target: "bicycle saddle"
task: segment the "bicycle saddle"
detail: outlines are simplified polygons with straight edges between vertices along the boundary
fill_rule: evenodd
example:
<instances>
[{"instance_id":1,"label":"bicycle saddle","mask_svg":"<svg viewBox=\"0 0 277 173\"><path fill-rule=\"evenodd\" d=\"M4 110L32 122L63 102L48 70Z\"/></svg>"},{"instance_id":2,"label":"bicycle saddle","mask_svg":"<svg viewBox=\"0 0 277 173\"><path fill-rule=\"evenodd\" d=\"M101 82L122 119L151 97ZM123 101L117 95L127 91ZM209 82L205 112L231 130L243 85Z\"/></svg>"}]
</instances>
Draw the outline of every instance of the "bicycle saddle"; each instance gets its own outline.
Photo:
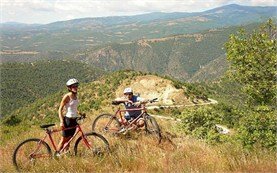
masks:
<instances>
[{"instance_id":1,"label":"bicycle saddle","mask_svg":"<svg viewBox=\"0 0 277 173\"><path fill-rule=\"evenodd\" d=\"M40 125L41 128L46 128L56 125L54 124L48 124L44 125Z\"/></svg>"}]
</instances>

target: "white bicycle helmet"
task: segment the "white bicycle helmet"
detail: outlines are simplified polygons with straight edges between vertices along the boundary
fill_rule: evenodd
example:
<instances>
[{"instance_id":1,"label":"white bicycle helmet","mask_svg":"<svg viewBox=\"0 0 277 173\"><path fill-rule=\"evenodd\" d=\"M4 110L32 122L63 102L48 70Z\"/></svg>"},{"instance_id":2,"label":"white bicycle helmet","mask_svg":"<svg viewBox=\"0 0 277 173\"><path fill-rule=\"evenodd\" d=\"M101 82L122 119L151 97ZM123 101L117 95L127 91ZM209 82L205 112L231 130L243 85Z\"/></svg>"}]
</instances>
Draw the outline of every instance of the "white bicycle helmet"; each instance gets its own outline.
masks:
<instances>
[{"instance_id":1,"label":"white bicycle helmet","mask_svg":"<svg viewBox=\"0 0 277 173\"><path fill-rule=\"evenodd\" d=\"M74 78L70 79L66 82L67 87L68 86L70 86L74 84L79 84L78 80Z\"/></svg>"},{"instance_id":2,"label":"white bicycle helmet","mask_svg":"<svg viewBox=\"0 0 277 173\"><path fill-rule=\"evenodd\" d=\"M128 93L133 93L132 88L125 88L123 93L125 94Z\"/></svg>"}]
</instances>

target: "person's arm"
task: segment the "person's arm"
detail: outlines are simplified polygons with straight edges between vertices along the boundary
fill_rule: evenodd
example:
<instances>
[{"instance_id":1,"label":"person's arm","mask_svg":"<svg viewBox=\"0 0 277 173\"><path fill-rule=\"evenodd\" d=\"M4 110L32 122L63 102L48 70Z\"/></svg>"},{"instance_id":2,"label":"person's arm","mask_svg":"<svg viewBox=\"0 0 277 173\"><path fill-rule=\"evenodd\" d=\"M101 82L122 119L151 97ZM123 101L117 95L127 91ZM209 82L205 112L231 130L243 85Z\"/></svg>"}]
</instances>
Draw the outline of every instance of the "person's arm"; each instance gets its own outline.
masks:
<instances>
[{"instance_id":1,"label":"person's arm","mask_svg":"<svg viewBox=\"0 0 277 173\"><path fill-rule=\"evenodd\" d=\"M138 107L139 106L142 104L144 104L148 103L149 99L146 99L139 97L138 96L137 100L138 101L133 104Z\"/></svg>"},{"instance_id":2,"label":"person's arm","mask_svg":"<svg viewBox=\"0 0 277 173\"><path fill-rule=\"evenodd\" d=\"M116 98L114 101L114 102L123 103L127 102L132 104L134 103L130 100L124 97L120 97L122 98Z\"/></svg>"},{"instance_id":3,"label":"person's arm","mask_svg":"<svg viewBox=\"0 0 277 173\"><path fill-rule=\"evenodd\" d=\"M64 118L63 113L63 109L66 104L66 102L67 104L69 100L69 96L66 94L62 99L62 100L60 104L58 112L59 112L60 126L64 127L64 123L63 120Z\"/></svg>"},{"instance_id":4,"label":"person's arm","mask_svg":"<svg viewBox=\"0 0 277 173\"><path fill-rule=\"evenodd\" d=\"M149 102L149 99L145 99L141 98L140 102L139 100L140 104L145 104Z\"/></svg>"}]
</instances>

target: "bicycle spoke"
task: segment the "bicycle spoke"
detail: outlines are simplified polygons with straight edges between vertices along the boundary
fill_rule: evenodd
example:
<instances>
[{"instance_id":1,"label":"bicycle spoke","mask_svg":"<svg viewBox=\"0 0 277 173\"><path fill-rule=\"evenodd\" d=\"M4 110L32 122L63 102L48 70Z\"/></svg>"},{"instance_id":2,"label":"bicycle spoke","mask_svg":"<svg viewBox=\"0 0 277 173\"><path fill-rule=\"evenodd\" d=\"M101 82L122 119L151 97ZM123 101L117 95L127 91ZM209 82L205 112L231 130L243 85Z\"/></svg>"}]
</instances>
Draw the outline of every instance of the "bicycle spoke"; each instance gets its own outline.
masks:
<instances>
[{"instance_id":1,"label":"bicycle spoke","mask_svg":"<svg viewBox=\"0 0 277 173\"><path fill-rule=\"evenodd\" d=\"M120 128L120 124L117 119L112 116L112 115L107 114L103 114L99 116L98 116L93 123L92 128L92 130L96 132L101 134L114 133L118 132Z\"/></svg>"},{"instance_id":2,"label":"bicycle spoke","mask_svg":"<svg viewBox=\"0 0 277 173\"><path fill-rule=\"evenodd\" d=\"M30 139L21 143L16 149L13 156L13 160L15 167L16 165L17 170L22 170L26 171L31 170L34 166L38 166L42 164L45 160L47 158L51 158L51 151L49 147L45 142L40 144L39 143L39 139Z\"/></svg>"}]
</instances>

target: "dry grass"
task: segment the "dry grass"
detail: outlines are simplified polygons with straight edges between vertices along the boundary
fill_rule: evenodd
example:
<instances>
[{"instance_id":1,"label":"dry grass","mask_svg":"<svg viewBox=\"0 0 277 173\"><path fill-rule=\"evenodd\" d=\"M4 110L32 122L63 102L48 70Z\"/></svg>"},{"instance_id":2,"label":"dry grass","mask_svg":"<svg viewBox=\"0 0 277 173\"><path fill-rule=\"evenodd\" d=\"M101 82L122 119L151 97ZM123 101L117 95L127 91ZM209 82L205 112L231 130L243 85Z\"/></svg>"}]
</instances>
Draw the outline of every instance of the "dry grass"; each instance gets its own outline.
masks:
<instances>
[{"instance_id":1,"label":"dry grass","mask_svg":"<svg viewBox=\"0 0 277 173\"><path fill-rule=\"evenodd\" d=\"M243 152L242 148L226 145L217 147L208 145L200 141L186 137L182 137L179 135L172 135L170 131L170 126L173 122L159 122L163 128L163 139L160 145L157 141L144 134L144 132L133 132L125 135L115 136L105 136L109 141L111 148L111 153L101 157L82 158L73 156L67 156L57 159L46 160L44 164L38 167L33 168L30 172L276 172L276 160L275 153L258 150L255 152ZM42 130L34 130L34 132L27 132L7 142L8 144L0 148L2 159L0 166L0 172L14 172L15 170L12 164L12 154L14 149L19 142L25 139L37 136L43 136ZM59 137L58 133L55 138L57 141ZM85 126L90 127L86 123Z\"/></svg>"}]
</instances>

